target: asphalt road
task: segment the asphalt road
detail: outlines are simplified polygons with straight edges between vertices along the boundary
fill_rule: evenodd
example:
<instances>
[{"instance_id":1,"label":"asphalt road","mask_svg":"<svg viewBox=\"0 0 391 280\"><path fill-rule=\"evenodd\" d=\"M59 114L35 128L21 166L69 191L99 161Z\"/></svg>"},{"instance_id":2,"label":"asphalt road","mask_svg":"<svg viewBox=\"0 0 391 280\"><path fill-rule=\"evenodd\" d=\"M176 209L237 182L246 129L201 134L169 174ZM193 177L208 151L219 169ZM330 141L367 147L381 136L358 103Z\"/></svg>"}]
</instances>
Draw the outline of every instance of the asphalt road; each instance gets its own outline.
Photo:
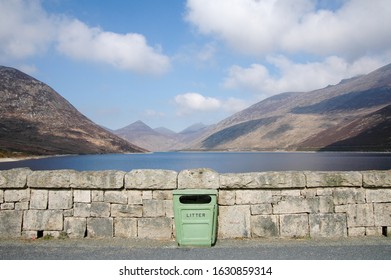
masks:
<instances>
[{"instance_id":1,"label":"asphalt road","mask_svg":"<svg viewBox=\"0 0 391 280\"><path fill-rule=\"evenodd\" d=\"M42 240L0 239L0 260L132 260L148 260L152 259L167 260L391 260L391 238L383 237L366 237L364 238L287 240L283 239L235 240L219 240L212 248L186 248L178 247L175 242L142 240L114 239L88 239Z\"/></svg>"}]
</instances>

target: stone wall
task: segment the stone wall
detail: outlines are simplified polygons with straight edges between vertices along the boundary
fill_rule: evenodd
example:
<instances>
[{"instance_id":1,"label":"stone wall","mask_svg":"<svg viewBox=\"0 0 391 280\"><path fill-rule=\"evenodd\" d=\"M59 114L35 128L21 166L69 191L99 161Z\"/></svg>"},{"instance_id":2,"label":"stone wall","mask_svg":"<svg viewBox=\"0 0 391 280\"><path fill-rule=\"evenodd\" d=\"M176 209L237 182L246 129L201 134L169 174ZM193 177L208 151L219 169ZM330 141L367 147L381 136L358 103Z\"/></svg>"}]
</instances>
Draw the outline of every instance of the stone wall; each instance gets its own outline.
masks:
<instances>
[{"instance_id":1,"label":"stone wall","mask_svg":"<svg viewBox=\"0 0 391 280\"><path fill-rule=\"evenodd\" d=\"M265 172L230 174L219 174L209 169L184 170L180 172L165 170L134 170L130 172L110 171L79 172L72 170L34 171L27 169L14 169L0 172L0 238L18 237L33 238L44 236L79 238L100 238L104 237L141 238L168 240L175 237L172 190L190 188L207 188L218 189L219 214L218 219L218 238L244 238L277 237L291 238L320 237L373 236L391 235L391 171L335 172Z\"/></svg>"}]
</instances>

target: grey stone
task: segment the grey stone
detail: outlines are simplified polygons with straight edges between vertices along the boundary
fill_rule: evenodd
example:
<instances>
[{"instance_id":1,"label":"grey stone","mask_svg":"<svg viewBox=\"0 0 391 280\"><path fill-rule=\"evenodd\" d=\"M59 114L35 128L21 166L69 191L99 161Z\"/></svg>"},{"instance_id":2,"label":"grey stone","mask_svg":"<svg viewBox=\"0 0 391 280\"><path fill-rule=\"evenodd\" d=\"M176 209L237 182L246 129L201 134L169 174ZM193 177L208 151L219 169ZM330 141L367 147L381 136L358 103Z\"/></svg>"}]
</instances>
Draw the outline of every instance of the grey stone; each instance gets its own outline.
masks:
<instances>
[{"instance_id":1,"label":"grey stone","mask_svg":"<svg viewBox=\"0 0 391 280\"><path fill-rule=\"evenodd\" d=\"M363 186L366 187L387 187L387 188L391 187L391 170L386 170L388 171L368 171L362 172L363 176Z\"/></svg>"},{"instance_id":2,"label":"grey stone","mask_svg":"<svg viewBox=\"0 0 391 280\"><path fill-rule=\"evenodd\" d=\"M347 223L348 227L374 226L375 225L373 208L371 204L349 204L347 208Z\"/></svg>"},{"instance_id":3,"label":"grey stone","mask_svg":"<svg viewBox=\"0 0 391 280\"><path fill-rule=\"evenodd\" d=\"M220 189L229 189L256 188L260 188L259 173L251 172L253 173L230 173L220 174L220 185L221 183Z\"/></svg>"},{"instance_id":4,"label":"grey stone","mask_svg":"<svg viewBox=\"0 0 391 280\"><path fill-rule=\"evenodd\" d=\"M134 190L129 190L128 192L127 190L128 198L128 204L137 204L141 205L143 201L143 193L142 191Z\"/></svg>"},{"instance_id":5,"label":"grey stone","mask_svg":"<svg viewBox=\"0 0 391 280\"><path fill-rule=\"evenodd\" d=\"M26 168L15 168L17 169L12 169L8 170L0 171L0 188L3 189L14 189L25 188L27 183L27 176L32 172L30 169Z\"/></svg>"},{"instance_id":6,"label":"grey stone","mask_svg":"<svg viewBox=\"0 0 391 280\"><path fill-rule=\"evenodd\" d=\"M29 202L25 201L27 202L16 202L15 205L15 210L28 210L29 208Z\"/></svg>"},{"instance_id":7,"label":"grey stone","mask_svg":"<svg viewBox=\"0 0 391 280\"><path fill-rule=\"evenodd\" d=\"M321 237L347 237L347 231L346 214L309 214L310 237L314 238Z\"/></svg>"},{"instance_id":8,"label":"grey stone","mask_svg":"<svg viewBox=\"0 0 391 280\"><path fill-rule=\"evenodd\" d=\"M92 190L91 193L92 197L91 198L92 202L103 202L104 200L104 191L98 190Z\"/></svg>"},{"instance_id":9,"label":"grey stone","mask_svg":"<svg viewBox=\"0 0 391 280\"><path fill-rule=\"evenodd\" d=\"M72 174L71 179L71 184L72 188L79 189L87 189L91 190L98 189L120 189L124 187L124 180L125 172L121 171L111 170L106 170L104 171L90 171L76 172Z\"/></svg>"},{"instance_id":10,"label":"grey stone","mask_svg":"<svg viewBox=\"0 0 391 280\"><path fill-rule=\"evenodd\" d=\"M258 215L254 216L251 216L251 236L254 237L277 237L279 234L278 216L270 215Z\"/></svg>"},{"instance_id":11,"label":"grey stone","mask_svg":"<svg viewBox=\"0 0 391 280\"><path fill-rule=\"evenodd\" d=\"M250 205L237 205L233 206L219 206L218 229L218 234L220 238L246 238L250 237L251 233L250 212Z\"/></svg>"},{"instance_id":12,"label":"grey stone","mask_svg":"<svg viewBox=\"0 0 391 280\"><path fill-rule=\"evenodd\" d=\"M235 191L228 190L230 191L224 190L220 190L218 196L218 204L221 205L234 205L235 203Z\"/></svg>"},{"instance_id":13,"label":"grey stone","mask_svg":"<svg viewBox=\"0 0 391 280\"><path fill-rule=\"evenodd\" d=\"M91 217L109 217L110 215L110 204L105 202L92 202L91 204L90 213Z\"/></svg>"},{"instance_id":14,"label":"grey stone","mask_svg":"<svg viewBox=\"0 0 391 280\"><path fill-rule=\"evenodd\" d=\"M104 202L115 203L123 204L127 204L128 202L128 194L123 191L105 191L104 196Z\"/></svg>"},{"instance_id":15,"label":"grey stone","mask_svg":"<svg viewBox=\"0 0 391 280\"><path fill-rule=\"evenodd\" d=\"M301 238L309 236L309 219L307 214L294 214L290 215L281 215L280 218L280 232L281 237L297 238Z\"/></svg>"},{"instance_id":16,"label":"grey stone","mask_svg":"<svg viewBox=\"0 0 391 280\"><path fill-rule=\"evenodd\" d=\"M91 201L91 191L89 190L73 190L74 200L75 204L77 202L86 203L90 203Z\"/></svg>"},{"instance_id":17,"label":"grey stone","mask_svg":"<svg viewBox=\"0 0 391 280\"><path fill-rule=\"evenodd\" d=\"M48 203L48 190L46 190L32 189L31 192L30 209L47 209Z\"/></svg>"},{"instance_id":18,"label":"grey stone","mask_svg":"<svg viewBox=\"0 0 391 280\"><path fill-rule=\"evenodd\" d=\"M4 201L4 191L2 190L0 190L0 203L3 203Z\"/></svg>"},{"instance_id":19,"label":"grey stone","mask_svg":"<svg viewBox=\"0 0 391 280\"><path fill-rule=\"evenodd\" d=\"M366 201L370 203L373 202L379 202L383 203L387 202L391 202L391 189L387 189L383 188L385 189L366 189Z\"/></svg>"},{"instance_id":20,"label":"grey stone","mask_svg":"<svg viewBox=\"0 0 391 280\"><path fill-rule=\"evenodd\" d=\"M153 190L153 196L152 196L154 200L172 200L173 198L173 193L170 189L169 191L163 190Z\"/></svg>"},{"instance_id":21,"label":"grey stone","mask_svg":"<svg viewBox=\"0 0 391 280\"><path fill-rule=\"evenodd\" d=\"M73 216L77 217L81 217L85 218L90 217L91 213L91 204L87 203L74 203L74 211Z\"/></svg>"},{"instance_id":22,"label":"grey stone","mask_svg":"<svg viewBox=\"0 0 391 280\"><path fill-rule=\"evenodd\" d=\"M72 208L73 202L73 198L72 191L63 190L53 191L55 190L50 190L48 194L49 196L48 208L51 209L68 209Z\"/></svg>"},{"instance_id":23,"label":"grey stone","mask_svg":"<svg viewBox=\"0 0 391 280\"><path fill-rule=\"evenodd\" d=\"M218 173L211 169L205 168L201 168L197 169L183 170L178 174L178 189L218 189L220 186L220 177Z\"/></svg>"},{"instance_id":24,"label":"grey stone","mask_svg":"<svg viewBox=\"0 0 391 280\"><path fill-rule=\"evenodd\" d=\"M111 216L114 217L142 217L143 211L143 206L139 205L132 205L116 204L112 204L111 207Z\"/></svg>"},{"instance_id":25,"label":"grey stone","mask_svg":"<svg viewBox=\"0 0 391 280\"><path fill-rule=\"evenodd\" d=\"M172 237L173 219L166 217L159 217L155 218L142 218L138 220L138 238L142 238L160 240L170 240Z\"/></svg>"},{"instance_id":26,"label":"grey stone","mask_svg":"<svg viewBox=\"0 0 391 280\"><path fill-rule=\"evenodd\" d=\"M125 185L126 189L176 189L177 187L176 183L177 183L177 171L167 170L143 169L137 169L133 170L125 175Z\"/></svg>"},{"instance_id":27,"label":"grey stone","mask_svg":"<svg viewBox=\"0 0 391 280\"><path fill-rule=\"evenodd\" d=\"M86 233L87 227L86 229L87 223L86 218L68 217L67 216L64 220L64 231L70 239L71 238L82 238L86 237Z\"/></svg>"},{"instance_id":28,"label":"grey stone","mask_svg":"<svg viewBox=\"0 0 391 280\"><path fill-rule=\"evenodd\" d=\"M351 237L361 237L366 235L366 228L364 227L349 227L348 230L348 236Z\"/></svg>"},{"instance_id":29,"label":"grey stone","mask_svg":"<svg viewBox=\"0 0 391 280\"><path fill-rule=\"evenodd\" d=\"M56 230L63 230L63 214L61 210L28 210L24 212L23 223L23 230L49 230L47 231Z\"/></svg>"},{"instance_id":30,"label":"grey stone","mask_svg":"<svg viewBox=\"0 0 391 280\"><path fill-rule=\"evenodd\" d=\"M173 218L174 216L173 201L171 200L164 200L165 206L165 215L166 217L170 217Z\"/></svg>"},{"instance_id":31,"label":"grey stone","mask_svg":"<svg viewBox=\"0 0 391 280\"><path fill-rule=\"evenodd\" d=\"M5 210L4 211L0 211L0 237L4 238L5 236L6 238L13 237L17 237L21 235L21 230L23 211Z\"/></svg>"},{"instance_id":32,"label":"grey stone","mask_svg":"<svg viewBox=\"0 0 391 280\"><path fill-rule=\"evenodd\" d=\"M320 202L323 197L308 198L298 197L285 197L283 200L279 201L273 205L273 214L285 214L308 213L316 213L320 212L320 208L321 206ZM330 204L329 207L333 207Z\"/></svg>"},{"instance_id":33,"label":"grey stone","mask_svg":"<svg viewBox=\"0 0 391 280\"><path fill-rule=\"evenodd\" d=\"M143 217L161 217L165 216L165 202L162 200L143 200Z\"/></svg>"},{"instance_id":34,"label":"grey stone","mask_svg":"<svg viewBox=\"0 0 391 280\"><path fill-rule=\"evenodd\" d=\"M251 214L254 215L268 215L272 214L272 206L269 202L269 204L259 204L251 205Z\"/></svg>"},{"instance_id":35,"label":"grey stone","mask_svg":"<svg viewBox=\"0 0 391 280\"><path fill-rule=\"evenodd\" d=\"M307 183L307 187L313 188L314 187L361 187L363 183L362 174L359 172L354 171L344 172L333 171L331 172L326 171L322 172L305 172Z\"/></svg>"},{"instance_id":36,"label":"grey stone","mask_svg":"<svg viewBox=\"0 0 391 280\"><path fill-rule=\"evenodd\" d=\"M379 226L381 227L377 226L379 227L367 227L365 228L366 232L366 236L382 236L383 234L383 227Z\"/></svg>"},{"instance_id":37,"label":"grey stone","mask_svg":"<svg viewBox=\"0 0 391 280\"><path fill-rule=\"evenodd\" d=\"M87 218L87 236L93 238L109 238L113 237L113 218Z\"/></svg>"},{"instance_id":38,"label":"grey stone","mask_svg":"<svg viewBox=\"0 0 391 280\"><path fill-rule=\"evenodd\" d=\"M1 210L14 210L15 208L15 203L11 202L12 203L5 203L1 204Z\"/></svg>"},{"instance_id":39,"label":"grey stone","mask_svg":"<svg viewBox=\"0 0 391 280\"><path fill-rule=\"evenodd\" d=\"M115 218L114 221L114 235L115 237L124 238L136 238L137 236L137 219L127 218Z\"/></svg>"},{"instance_id":40,"label":"grey stone","mask_svg":"<svg viewBox=\"0 0 391 280\"><path fill-rule=\"evenodd\" d=\"M142 191L142 200L152 200L153 198L153 192L151 191Z\"/></svg>"},{"instance_id":41,"label":"grey stone","mask_svg":"<svg viewBox=\"0 0 391 280\"><path fill-rule=\"evenodd\" d=\"M385 226L390 227L391 225L391 203L376 203L375 202L374 207L375 225L384 227Z\"/></svg>"},{"instance_id":42,"label":"grey stone","mask_svg":"<svg viewBox=\"0 0 391 280\"><path fill-rule=\"evenodd\" d=\"M7 202L25 202L30 200L30 189L14 190L6 189L4 192L4 201Z\"/></svg>"},{"instance_id":43,"label":"grey stone","mask_svg":"<svg viewBox=\"0 0 391 280\"><path fill-rule=\"evenodd\" d=\"M53 170L47 171L34 171L27 176L27 185L31 188L38 188L67 189L71 188L71 176L77 173L76 171L72 170Z\"/></svg>"},{"instance_id":44,"label":"grey stone","mask_svg":"<svg viewBox=\"0 0 391 280\"><path fill-rule=\"evenodd\" d=\"M254 204L267 203L271 203L272 199L272 192L269 190L237 190L236 193L236 204Z\"/></svg>"},{"instance_id":45,"label":"grey stone","mask_svg":"<svg viewBox=\"0 0 391 280\"><path fill-rule=\"evenodd\" d=\"M358 204L365 203L365 193L364 189L358 188L335 188L333 191L333 201L335 205L348 204Z\"/></svg>"}]
</instances>

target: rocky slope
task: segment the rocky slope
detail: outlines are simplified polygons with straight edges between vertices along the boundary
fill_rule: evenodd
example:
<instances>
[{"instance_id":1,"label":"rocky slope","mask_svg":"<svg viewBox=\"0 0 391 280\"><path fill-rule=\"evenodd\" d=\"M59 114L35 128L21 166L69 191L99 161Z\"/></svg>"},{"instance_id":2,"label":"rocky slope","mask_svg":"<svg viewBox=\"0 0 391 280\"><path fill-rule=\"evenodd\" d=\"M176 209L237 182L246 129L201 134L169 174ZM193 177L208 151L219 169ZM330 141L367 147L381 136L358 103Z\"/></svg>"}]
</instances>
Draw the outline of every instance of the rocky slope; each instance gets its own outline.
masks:
<instances>
[{"instance_id":1,"label":"rocky slope","mask_svg":"<svg viewBox=\"0 0 391 280\"><path fill-rule=\"evenodd\" d=\"M345 80L338 84L314 91L301 93L285 93L268 98L222 121L186 148L197 150L318 150L322 149L365 150L388 150L390 145L390 132L389 128L390 110L387 106L391 104L391 64L366 75Z\"/></svg>"},{"instance_id":2,"label":"rocky slope","mask_svg":"<svg viewBox=\"0 0 391 280\"><path fill-rule=\"evenodd\" d=\"M134 152L144 152L145 150L134 145L98 126L73 107L69 102L48 86L24 73L12 68L0 66L0 151L7 155L21 153L38 155L71 154L115 153Z\"/></svg>"}]
</instances>

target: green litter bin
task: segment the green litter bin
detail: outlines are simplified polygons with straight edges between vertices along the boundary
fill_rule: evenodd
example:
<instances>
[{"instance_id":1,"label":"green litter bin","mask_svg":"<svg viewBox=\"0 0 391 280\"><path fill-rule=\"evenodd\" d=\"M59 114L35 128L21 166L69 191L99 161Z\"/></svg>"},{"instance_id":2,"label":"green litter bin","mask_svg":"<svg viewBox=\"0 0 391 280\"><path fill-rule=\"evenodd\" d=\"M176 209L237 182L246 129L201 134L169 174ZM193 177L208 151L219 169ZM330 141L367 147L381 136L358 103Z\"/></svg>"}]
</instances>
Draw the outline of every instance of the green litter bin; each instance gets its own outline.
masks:
<instances>
[{"instance_id":1,"label":"green litter bin","mask_svg":"<svg viewBox=\"0 0 391 280\"><path fill-rule=\"evenodd\" d=\"M215 244L216 240L216 232L218 211L217 202L217 190L205 189L182 189L180 190L174 190L173 195L174 215L176 230L176 241L181 246L211 246Z\"/></svg>"}]
</instances>

